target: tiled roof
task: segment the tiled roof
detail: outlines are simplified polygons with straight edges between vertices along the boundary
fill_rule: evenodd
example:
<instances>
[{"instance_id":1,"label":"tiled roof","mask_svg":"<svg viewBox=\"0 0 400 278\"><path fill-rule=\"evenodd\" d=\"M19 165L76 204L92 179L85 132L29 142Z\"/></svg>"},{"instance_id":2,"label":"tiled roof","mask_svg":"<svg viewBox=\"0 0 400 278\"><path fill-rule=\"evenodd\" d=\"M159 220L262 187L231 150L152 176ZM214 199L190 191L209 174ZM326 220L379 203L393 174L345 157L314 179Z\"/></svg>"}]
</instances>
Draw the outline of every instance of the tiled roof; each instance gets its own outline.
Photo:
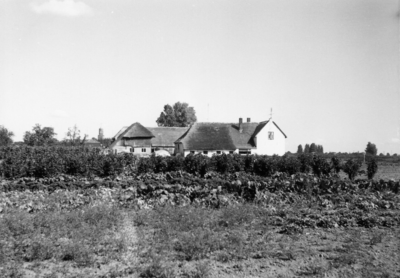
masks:
<instances>
[{"instance_id":1,"label":"tiled roof","mask_svg":"<svg viewBox=\"0 0 400 278\"><path fill-rule=\"evenodd\" d=\"M162 147L169 146L174 147L174 142L184 134L188 129L188 127L146 127L155 137L152 138L151 141L152 146L164 146Z\"/></svg>"}]
</instances>

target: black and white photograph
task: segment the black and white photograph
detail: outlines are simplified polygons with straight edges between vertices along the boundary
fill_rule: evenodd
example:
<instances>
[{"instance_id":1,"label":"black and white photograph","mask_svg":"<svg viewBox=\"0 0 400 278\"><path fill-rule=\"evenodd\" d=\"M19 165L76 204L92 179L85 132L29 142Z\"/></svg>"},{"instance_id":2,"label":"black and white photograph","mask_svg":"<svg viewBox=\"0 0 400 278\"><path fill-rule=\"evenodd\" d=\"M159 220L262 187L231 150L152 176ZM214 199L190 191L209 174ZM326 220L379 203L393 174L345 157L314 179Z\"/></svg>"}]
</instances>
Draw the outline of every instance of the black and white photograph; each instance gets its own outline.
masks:
<instances>
[{"instance_id":1,"label":"black and white photograph","mask_svg":"<svg viewBox=\"0 0 400 278\"><path fill-rule=\"evenodd\" d=\"M69 277L211 278L296 277L400 277L400 0L0 0L0 277L64 278Z\"/></svg>"}]
</instances>

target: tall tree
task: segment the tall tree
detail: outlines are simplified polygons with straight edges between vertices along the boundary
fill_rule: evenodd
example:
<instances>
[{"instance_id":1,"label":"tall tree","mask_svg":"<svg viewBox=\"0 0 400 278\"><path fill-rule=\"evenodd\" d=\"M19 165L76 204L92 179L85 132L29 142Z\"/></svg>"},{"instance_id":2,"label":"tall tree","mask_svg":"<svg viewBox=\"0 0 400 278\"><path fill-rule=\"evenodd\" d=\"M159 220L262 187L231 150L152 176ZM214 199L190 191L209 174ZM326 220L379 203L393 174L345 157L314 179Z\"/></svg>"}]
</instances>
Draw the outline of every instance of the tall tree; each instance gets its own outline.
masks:
<instances>
[{"instance_id":1,"label":"tall tree","mask_svg":"<svg viewBox=\"0 0 400 278\"><path fill-rule=\"evenodd\" d=\"M156 121L159 126L174 127L172 126L179 127L185 127L197 121L197 117L196 117L194 108L185 103L177 102L172 107L168 104L164 106L164 110Z\"/></svg>"},{"instance_id":2,"label":"tall tree","mask_svg":"<svg viewBox=\"0 0 400 278\"><path fill-rule=\"evenodd\" d=\"M32 132L27 131L24 135L23 140L27 145L32 146L38 146L51 145L57 142L57 139L53 137L56 135L53 128L51 127L43 127L43 128L38 124L37 124L33 127Z\"/></svg>"},{"instance_id":3,"label":"tall tree","mask_svg":"<svg viewBox=\"0 0 400 278\"><path fill-rule=\"evenodd\" d=\"M298 146L297 153L298 154L302 154L303 152L303 148L301 144Z\"/></svg>"},{"instance_id":4,"label":"tall tree","mask_svg":"<svg viewBox=\"0 0 400 278\"><path fill-rule=\"evenodd\" d=\"M3 126L0 126L0 146L5 146L9 145L13 143L12 137L14 136L14 133L10 131L8 131L8 129Z\"/></svg>"},{"instance_id":5,"label":"tall tree","mask_svg":"<svg viewBox=\"0 0 400 278\"><path fill-rule=\"evenodd\" d=\"M314 143L313 142L310 146L309 151L311 153L318 151L317 150L316 144Z\"/></svg>"},{"instance_id":6,"label":"tall tree","mask_svg":"<svg viewBox=\"0 0 400 278\"><path fill-rule=\"evenodd\" d=\"M304 149L304 153L309 153L310 151L310 145L308 144L306 144Z\"/></svg>"},{"instance_id":7,"label":"tall tree","mask_svg":"<svg viewBox=\"0 0 400 278\"><path fill-rule=\"evenodd\" d=\"M367 146L365 150L366 154L369 154L375 156L377 155L377 149L376 145L369 142L368 142Z\"/></svg>"}]
</instances>

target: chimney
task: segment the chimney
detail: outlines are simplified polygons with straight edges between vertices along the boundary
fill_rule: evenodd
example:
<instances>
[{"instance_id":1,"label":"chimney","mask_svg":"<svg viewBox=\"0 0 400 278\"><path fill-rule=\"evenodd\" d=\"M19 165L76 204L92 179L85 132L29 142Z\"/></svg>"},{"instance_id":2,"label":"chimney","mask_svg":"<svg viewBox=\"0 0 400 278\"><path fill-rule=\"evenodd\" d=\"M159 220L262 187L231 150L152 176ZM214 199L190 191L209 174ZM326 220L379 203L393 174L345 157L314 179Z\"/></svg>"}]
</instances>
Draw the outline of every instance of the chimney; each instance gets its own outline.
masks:
<instances>
[{"instance_id":1,"label":"chimney","mask_svg":"<svg viewBox=\"0 0 400 278\"><path fill-rule=\"evenodd\" d=\"M243 129L242 127L243 119L241 118L239 118L239 132L242 133Z\"/></svg>"},{"instance_id":2,"label":"chimney","mask_svg":"<svg viewBox=\"0 0 400 278\"><path fill-rule=\"evenodd\" d=\"M249 118L247 118L247 123L250 123L251 121L251 119Z\"/></svg>"}]
</instances>

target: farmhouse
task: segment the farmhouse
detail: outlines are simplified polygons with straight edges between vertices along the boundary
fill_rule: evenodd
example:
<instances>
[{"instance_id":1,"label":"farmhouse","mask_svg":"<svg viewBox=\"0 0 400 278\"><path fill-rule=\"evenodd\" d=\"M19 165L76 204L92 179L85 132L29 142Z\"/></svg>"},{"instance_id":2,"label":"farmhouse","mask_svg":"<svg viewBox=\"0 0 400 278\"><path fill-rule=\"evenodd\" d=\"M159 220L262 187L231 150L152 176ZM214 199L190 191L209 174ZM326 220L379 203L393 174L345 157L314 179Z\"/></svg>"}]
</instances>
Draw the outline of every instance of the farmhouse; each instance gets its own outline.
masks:
<instances>
[{"instance_id":1,"label":"farmhouse","mask_svg":"<svg viewBox=\"0 0 400 278\"><path fill-rule=\"evenodd\" d=\"M287 137L275 122L270 119L261 123L253 122L248 117L245 123L240 117L238 123L195 123L189 127L145 127L137 122L128 127L123 127L113 138L109 150L115 153L128 152L141 155L149 155L158 150L165 150L172 154L180 154L185 156L190 153L195 154L199 153L210 156L214 154L230 153L249 154L283 155L285 152L285 140Z\"/></svg>"},{"instance_id":2,"label":"farmhouse","mask_svg":"<svg viewBox=\"0 0 400 278\"><path fill-rule=\"evenodd\" d=\"M145 127L137 122L128 127L124 127L111 139L113 140L109 148L111 150L115 153L128 152L144 155L148 155L158 150L165 150L172 154L174 153L175 146L174 141L183 135L183 133L187 131L188 127Z\"/></svg>"},{"instance_id":3,"label":"farmhouse","mask_svg":"<svg viewBox=\"0 0 400 278\"><path fill-rule=\"evenodd\" d=\"M230 153L247 154L283 155L285 152L285 140L287 137L279 127L272 119L260 123L252 122L248 117L246 123L240 117L238 123L194 123L179 139L175 141L175 153L179 153L185 156L190 153L194 154L199 153L210 156L214 154Z\"/></svg>"}]
</instances>

